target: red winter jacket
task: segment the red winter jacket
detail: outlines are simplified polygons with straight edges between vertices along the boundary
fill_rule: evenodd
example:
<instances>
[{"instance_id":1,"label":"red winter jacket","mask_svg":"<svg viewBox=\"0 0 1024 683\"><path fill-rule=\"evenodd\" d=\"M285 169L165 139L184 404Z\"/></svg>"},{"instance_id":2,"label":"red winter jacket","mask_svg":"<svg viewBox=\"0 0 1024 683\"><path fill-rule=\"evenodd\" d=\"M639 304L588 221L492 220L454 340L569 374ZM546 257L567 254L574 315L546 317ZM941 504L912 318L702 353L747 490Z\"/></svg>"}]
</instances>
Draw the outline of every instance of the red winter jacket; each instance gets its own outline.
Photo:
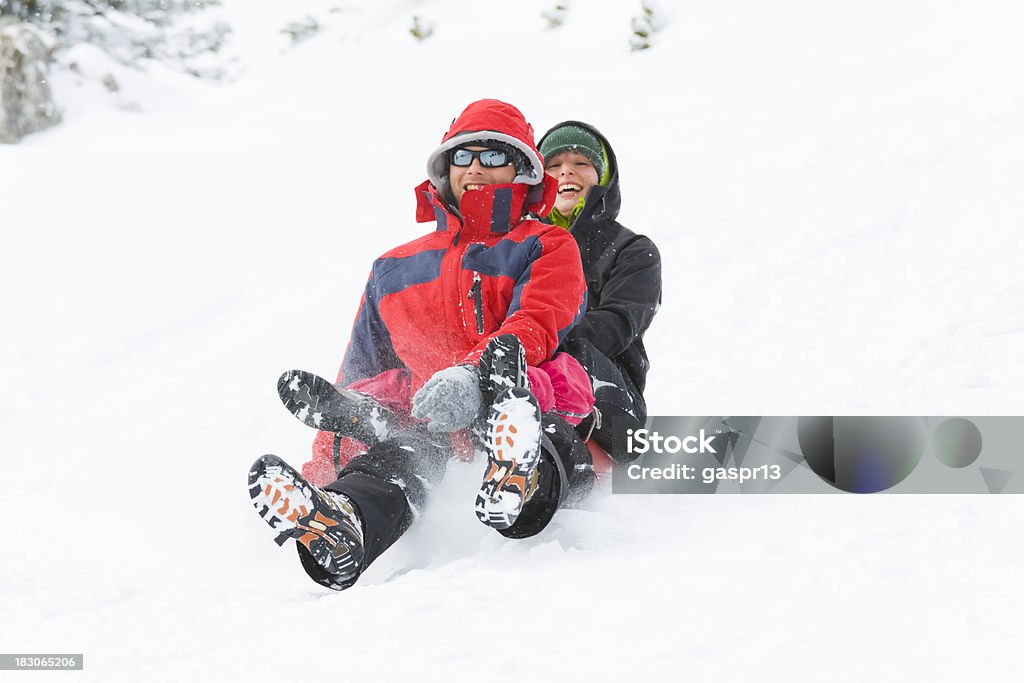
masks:
<instances>
[{"instance_id":1,"label":"red winter jacket","mask_svg":"<svg viewBox=\"0 0 1024 683\"><path fill-rule=\"evenodd\" d=\"M437 371L454 365L477 362L489 339L512 332L523 342L528 365L537 366L551 358L562 339L585 311L586 288L578 247L570 232L526 216L527 212L545 216L553 204L557 183L543 172L543 163L533 143L533 131L515 108L491 99L472 104L453 124L428 162L429 180L417 187L417 222L437 221L435 231L385 253L373 263L337 383L371 393L394 409L407 411L413 394ZM514 145L530 162L512 184L492 185L464 192L459 213L442 198L447 192L448 150L471 141L497 139ZM341 446L332 433L320 432L314 442L313 459L302 471L314 484L329 481L354 452Z\"/></svg>"}]
</instances>

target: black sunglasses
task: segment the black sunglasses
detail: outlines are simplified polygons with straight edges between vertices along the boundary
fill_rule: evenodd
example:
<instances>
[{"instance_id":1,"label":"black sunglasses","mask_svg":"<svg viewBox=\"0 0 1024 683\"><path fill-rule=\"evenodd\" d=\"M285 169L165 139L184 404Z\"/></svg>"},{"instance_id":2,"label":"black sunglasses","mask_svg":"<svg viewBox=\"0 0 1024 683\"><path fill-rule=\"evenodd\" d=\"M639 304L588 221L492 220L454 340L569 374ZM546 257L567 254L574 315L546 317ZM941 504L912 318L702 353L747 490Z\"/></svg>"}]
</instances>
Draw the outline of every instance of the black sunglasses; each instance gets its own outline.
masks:
<instances>
[{"instance_id":1,"label":"black sunglasses","mask_svg":"<svg viewBox=\"0 0 1024 683\"><path fill-rule=\"evenodd\" d=\"M490 149L475 151L463 148L455 149L451 154L450 161L452 165L459 167L470 167L474 158L479 158L481 166L488 168L502 167L508 165L510 161L508 153L502 150Z\"/></svg>"}]
</instances>

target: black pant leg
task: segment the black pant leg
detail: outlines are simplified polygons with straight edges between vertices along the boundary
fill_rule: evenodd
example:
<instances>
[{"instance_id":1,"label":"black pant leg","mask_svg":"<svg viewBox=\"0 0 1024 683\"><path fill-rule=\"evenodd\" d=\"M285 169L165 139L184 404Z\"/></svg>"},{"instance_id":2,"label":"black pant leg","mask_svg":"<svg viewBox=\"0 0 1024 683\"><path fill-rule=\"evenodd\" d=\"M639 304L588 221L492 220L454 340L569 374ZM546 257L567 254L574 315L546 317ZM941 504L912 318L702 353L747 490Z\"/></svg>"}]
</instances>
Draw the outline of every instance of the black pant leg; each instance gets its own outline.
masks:
<instances>
[{"instance_id":1,"label":"black pant leg","mask_svg":"<svg viewBox=\"0 0 1024 683\"><path fill-rule=\"evenodd\" d=\"M509 538L526 538L540 533L549 523L558 509L578 504L592 491L596 481L596 476L589 451L572 426L556 415L548 413L542 416L542 456L538 468L538 484L533 496L525 503L519 516L513 526L498 532Z\"/></svg>"},{"instance_id":2,"label":"black pant leg","mask_svg":"<svg viewBox=\"0 0 1024 683\"><path fill-rule=\"evenodd\" d=\"M590 342L584 339L575 339L565 344L563 349L579 361L595 384L595 404L601 416L600 423L595 423L594 418L588 418L580 425L580 431L584 436L588 435L617 461L613 448L612 426L616 426L620 432L629 429L640 429L644 427L647 416L646 402L640 392L618 365L602 353Z\"/></svg>"},{"instance_id":3,"label":"black pant leg","mask_svg":"<svg viewBox=\"0 0 1024 683\"><path fill-rule=\"evenodd\" d=\"M342 470L337 480L326 486L326 490L342 493L351 500L359 514L364 536L364 555L361 573L408 530L414 519L414 509L421 510L427 502L427 483L436 484L443 478L449 455L446 438L422 436L378 444L365 453L354 458ZM304 570L315 580L325 572L301 545L297 545Z\"/></svg>"}]
</instances>

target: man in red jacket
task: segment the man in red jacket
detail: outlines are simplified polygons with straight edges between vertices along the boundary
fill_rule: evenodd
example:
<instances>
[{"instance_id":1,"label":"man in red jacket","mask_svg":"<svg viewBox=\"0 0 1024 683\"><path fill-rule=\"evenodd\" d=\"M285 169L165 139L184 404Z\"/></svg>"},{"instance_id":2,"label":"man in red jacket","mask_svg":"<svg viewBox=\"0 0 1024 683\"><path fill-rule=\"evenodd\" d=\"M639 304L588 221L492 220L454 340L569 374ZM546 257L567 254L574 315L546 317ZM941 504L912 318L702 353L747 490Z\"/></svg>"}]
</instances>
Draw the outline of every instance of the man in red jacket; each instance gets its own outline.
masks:
<instances>
[{"instance_id":1,"label":"man in red jacket","mask_svg":"<svg viewBox=\"0 0 1024 683\"><path fill-rule=\"evenodd\" d=\"M250 469L249 484L254 506L278 534L278 544L295 537L304 569L319 584L339 590L352 586L367 566L405 532L426 500L428 486L439 480L451 455L476 446L488 459L476 506L477 518L509 538L531 536L544 528L560 505L586 495L594 481L587 449L572 437L572 426L590 411L594 399L584 369L566 353L555 357L557 347L586 309L586 289L578 246L568 231L538 221L552 208L558 184L544 172L543 161L533 141L533 129L514 106L495 100L474 101L453 123L427 161L428 180L416 188L418 222L436 221L434 231L389 251L374 261L336 386L298 370L283 376L278 390L299 419L320 429L311 461L298 472L276 456L263 456Z\"/></svg>"}]
</instances>

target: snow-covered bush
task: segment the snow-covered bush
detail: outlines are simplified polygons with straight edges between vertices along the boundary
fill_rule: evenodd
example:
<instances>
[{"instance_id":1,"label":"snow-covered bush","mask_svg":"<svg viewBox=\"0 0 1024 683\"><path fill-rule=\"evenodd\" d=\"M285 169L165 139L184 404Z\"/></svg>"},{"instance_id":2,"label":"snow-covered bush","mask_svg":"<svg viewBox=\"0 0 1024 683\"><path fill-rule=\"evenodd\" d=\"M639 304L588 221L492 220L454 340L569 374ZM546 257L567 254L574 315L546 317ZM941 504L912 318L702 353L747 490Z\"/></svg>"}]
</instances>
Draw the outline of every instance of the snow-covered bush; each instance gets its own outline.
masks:
<instances>
[{"instance_id":1,"label":"snow-covered bush","mask_svg":"<svg viewBox=\"0 0 1024 683\"><path fill-rule=\"evenodd\" d=\"M29 133L44 129L60 121L60 115L52 99L48 81L48 68L52 47L37 28L9 17L0 17L0 143L14 143Z\"/></svg>"},{"instance_id":2,"label":"snow-covered bush","mask_svg":"<svg viewBox=\"0 0 1024 683\"><path fill-rule=\"evenodd\" d=\"M542 11L541 16L548 22L548 28L551 29L557 28L563 24L568 7L568 2L561 2L556 4L553 9Z\"/></svg>"},{"instance_id":3,"label":"snow-covered bush","mask_svg":"<svg viewBox=\"0 0 1024 683\"><path fill-rule=\"evenodd\" d=\"M51 36L58 51L83 42L94 44L125 65L137 65L142 59L154 59L195 75L218 77L218 70L201 62L201 58L218 51L222 46L229 30L226 24L202 22L202 11L219 4L219 0L0 0L0 15L8 15L34 24Z\"/></svg>"},{"instance_id":4,"label":"snow-covered bush","mask_svg":"<svg viewBox=\"0 0 1024 683\"><path fill-rule=\"evenodd\" d=\"M320 31L322 27L315 17L307 15L303 20L288 23L280 32L290 37L292 46L296 45L310 38Z\"/></svg>"},{"instance_id":5,"label":"snow-covered bush","mask_svg":"<svg viewBox=\"0 0 1024 683\"><path fill-rule=\"evenodd\" d=\"M423 20L418 16L412 16L413 24L410 30L410 34L414 36L417 40L422 41L428 38L433 34L434 28L432 23Z\"/></svg>"},{"instance_id":6,"label":"snow-covered bush","mask_svg":"<svg viewBox=\"0 0 1024 683\"><path fill-rule=\"evenodd\" d=\"M664 22L657 7L649 0L641 0L641 14L632 18L631 23L632 34L629 41L632 52L650 48L652 35L662 27Z\"/></svg>"}]
</instances>

